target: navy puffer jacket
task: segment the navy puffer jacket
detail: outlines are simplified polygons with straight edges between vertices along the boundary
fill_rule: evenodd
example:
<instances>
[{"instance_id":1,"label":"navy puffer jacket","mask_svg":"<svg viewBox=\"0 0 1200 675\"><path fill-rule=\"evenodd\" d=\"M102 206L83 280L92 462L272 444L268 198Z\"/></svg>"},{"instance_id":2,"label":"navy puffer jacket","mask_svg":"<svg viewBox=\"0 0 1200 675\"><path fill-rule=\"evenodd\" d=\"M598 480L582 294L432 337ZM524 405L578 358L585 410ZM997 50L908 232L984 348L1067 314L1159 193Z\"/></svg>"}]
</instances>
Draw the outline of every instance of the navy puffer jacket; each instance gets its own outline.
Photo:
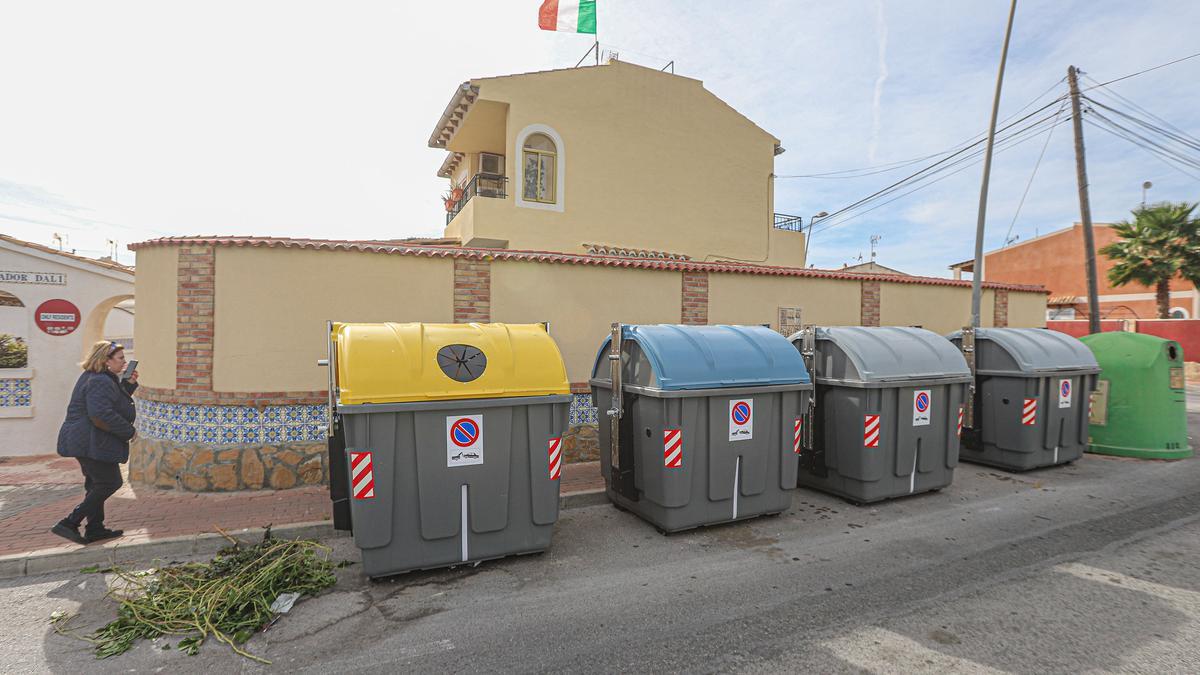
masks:
<instances>
[{"instance_id":1,"label":"navy puffer jacket","mask_svg":"<svg viewBox=\"0 0 1200 675\"><path fill-rule=\"evenodd\" d=\"M131 396L138 384L130 382L120 382L116 376L107 371L99 373L86 371L79 378L72 393L65 420L59 432L57 453L65 457L84 457L99 461L118 463L127 462L129 453L128 444L135 434L134 423L136 410Z\"/></svg>"}]
</instances>

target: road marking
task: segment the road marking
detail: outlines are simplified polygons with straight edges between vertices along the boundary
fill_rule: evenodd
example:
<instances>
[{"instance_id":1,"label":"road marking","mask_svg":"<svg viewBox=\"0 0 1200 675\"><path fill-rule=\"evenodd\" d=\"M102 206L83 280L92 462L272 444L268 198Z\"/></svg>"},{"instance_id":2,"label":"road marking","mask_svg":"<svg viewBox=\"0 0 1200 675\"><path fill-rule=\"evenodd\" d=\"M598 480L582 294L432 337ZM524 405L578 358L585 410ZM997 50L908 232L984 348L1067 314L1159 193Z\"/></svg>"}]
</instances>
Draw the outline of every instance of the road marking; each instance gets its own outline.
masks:
<instances>
[{"instance_id":1,"label":"road marking","mask_svg":"<svg viewBox=\"0 0 1200 675\"><path fill-rule=\"evenodd\" d=\"M970 660L949 655L930 648L906 636L879 627L867 627L848 636L825 642L823 646L839 658L851 665L878 675L888 674L933 673L980 675L1001 675L1007 671L997 670Z\"/></svg>"},{"instance_id":2,"label":"road marking","mask_svg":"<svg viewBox=\"0 0 1200 675\"><path fill-rule=\"evenodd\" d=\"M1072 575L1082 579L1103 583L1115 588L1137 591L1156 597L1168 602L1175 608L1196 618L1200 618L1200 592L1188 590L1140 579L1120 573L1077 563L1068 563L1054 567L1056 571Z\"/></svg>"}]
</instances>

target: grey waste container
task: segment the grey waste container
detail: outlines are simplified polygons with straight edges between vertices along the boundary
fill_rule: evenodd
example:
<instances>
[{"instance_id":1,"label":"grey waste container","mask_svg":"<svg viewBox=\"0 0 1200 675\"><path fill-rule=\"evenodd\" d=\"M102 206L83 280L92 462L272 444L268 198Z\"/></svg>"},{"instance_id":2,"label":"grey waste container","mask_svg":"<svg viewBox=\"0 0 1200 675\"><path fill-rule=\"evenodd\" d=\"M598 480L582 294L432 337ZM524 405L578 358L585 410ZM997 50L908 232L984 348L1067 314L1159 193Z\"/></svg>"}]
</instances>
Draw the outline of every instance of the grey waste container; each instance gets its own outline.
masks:
<instances>
[{"instance_id":1,"label":"grey waste container","mask_svg":"<svg viewBox=\"0 0 1200 675\"><path fill-rule=\"evenodd\" d=\"M562 436L566 425L570 398L566 373L558 348L541 324L332 324L330 330L331 409L335 430L330 440L331 462L345 469L331 474L331 497L349 502L350 524L356 546L361 550L364 573L372 577L546 550L558 515Z\"/></svg>"},{"instance_id":2,"label":"grey waste container","mask_svg":"<svg viewBox=\"0 0 1200 675\"><path fill-rule=\"evenodd\" d=\"M612 453L614 436L606 412L613 407L613 388L609 357L611 337L601 347L591 381L592 394L600 415L601 466L610 500L619 507L639 515L665 533L783 511L789 508L795 484L800 421L813 388L802 359L784 337L764 327L732 326L624 325L620 345L621 410L616 458Z\"/></svg>"},{"instance_id":3,"label":"grey waste container","mask_svg":"<svg viewBox=\"0 0 1200 675\"><path fill-rule=\"evenodd\" d=\"M1033 328L981 328L976 330L976 395L974 409L974 428L964 430L961 458L968 461L1019 471L1071 462L1081 457L1088 444L1088 404L1100 369L1092 352L1078 339L1056 331ZM962 335L960 330L947 337L961 349Z\"/></svg>"},{"instance_id":4,"label":"grey waste container","mask_svg":"<svg viewBox=\"0 0 1200 675\"><path fill-rule=\"evenodd\" d=\"M958 457L961 414L971 376L963 355L941 336L923 329L902 327L815 327L812 376L816 385L811 447L802 451L798 476L799 485L830 492L856 502L864 503L939 489L951 484ZM803 331L790 338L797 349L802 349Z\"/></svg>"}]
</instances>

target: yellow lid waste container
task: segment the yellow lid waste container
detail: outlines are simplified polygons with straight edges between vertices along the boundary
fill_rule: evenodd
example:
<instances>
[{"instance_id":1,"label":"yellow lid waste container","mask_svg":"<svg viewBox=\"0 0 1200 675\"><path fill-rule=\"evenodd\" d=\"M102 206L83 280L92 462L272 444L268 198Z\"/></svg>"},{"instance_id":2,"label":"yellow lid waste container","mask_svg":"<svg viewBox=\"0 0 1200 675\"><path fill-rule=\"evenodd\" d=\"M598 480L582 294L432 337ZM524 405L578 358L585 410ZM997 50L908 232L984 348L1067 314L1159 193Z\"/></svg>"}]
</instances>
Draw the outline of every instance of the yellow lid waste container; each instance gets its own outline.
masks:
<instances>
[{"instance_id":1,"label":"yellow lid waste container","mask_svg":"<svg viewBox=\"0 0 1200 675\"><path fill-rule=\"evenodd\" d=\"M546 550L558 515L561 438L567 424L570 390L561 353L543 324L332 323L329 328L332 429L330 442L331 494L335 507L335 525L352 530L367 575L373 577Z\"/></svg>"}]
</instances>

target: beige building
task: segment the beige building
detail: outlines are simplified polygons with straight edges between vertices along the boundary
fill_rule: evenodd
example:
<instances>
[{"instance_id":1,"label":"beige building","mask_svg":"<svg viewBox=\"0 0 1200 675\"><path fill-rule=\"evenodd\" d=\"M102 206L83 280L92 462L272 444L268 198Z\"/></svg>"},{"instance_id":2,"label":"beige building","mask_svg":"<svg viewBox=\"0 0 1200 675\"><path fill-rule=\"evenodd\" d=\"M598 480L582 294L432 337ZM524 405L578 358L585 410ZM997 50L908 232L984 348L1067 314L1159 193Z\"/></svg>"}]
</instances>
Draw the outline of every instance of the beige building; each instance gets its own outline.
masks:
<instances>
[{"instance_id":1,"label":"beige building","mask_svg":"<svg viewBox=\"0 0 1200 675\"><path fill-rule=\"evenodd\" d=\"M944 334L968 322L971 294L969 281L806 269L798 223L774 215L771 176L779 142L692 80L619 62L601 66L468 81L456 91L429 143L448 152L442 171L463 192L451 194L444 239L357 241L227 237L175 237L134 244L138 262L136 334L142 359L139 428L130 463L131 481L191 490L280 489L325 481L326 371L315 364L326 352L325 322L547 322L564 356L574 395L563 452L568 461L595 456L596 418L586 383L610 323L765 324L787 335L803 325L919 325ZM984 325L1043 326L1046 294L1039 286L985 284Z\"/></svg>"},{"instance_id":2,"label":"beige building","mask_svg":"<svg viewBox=\"0 0 1200 675\"><path fill-rule=\"evenodd\" d=\"M804 237L795 218L777 223L774 214L774 157L784 151L779 140L706 90L700 81L617 61L605 65L470 80L458 86L429 138L429 146L447 150L439 175L449 179L451 194L445 236L471 247L689 259L702 262L722 260L804 267Z\"/></svg>"}]
</instances>

